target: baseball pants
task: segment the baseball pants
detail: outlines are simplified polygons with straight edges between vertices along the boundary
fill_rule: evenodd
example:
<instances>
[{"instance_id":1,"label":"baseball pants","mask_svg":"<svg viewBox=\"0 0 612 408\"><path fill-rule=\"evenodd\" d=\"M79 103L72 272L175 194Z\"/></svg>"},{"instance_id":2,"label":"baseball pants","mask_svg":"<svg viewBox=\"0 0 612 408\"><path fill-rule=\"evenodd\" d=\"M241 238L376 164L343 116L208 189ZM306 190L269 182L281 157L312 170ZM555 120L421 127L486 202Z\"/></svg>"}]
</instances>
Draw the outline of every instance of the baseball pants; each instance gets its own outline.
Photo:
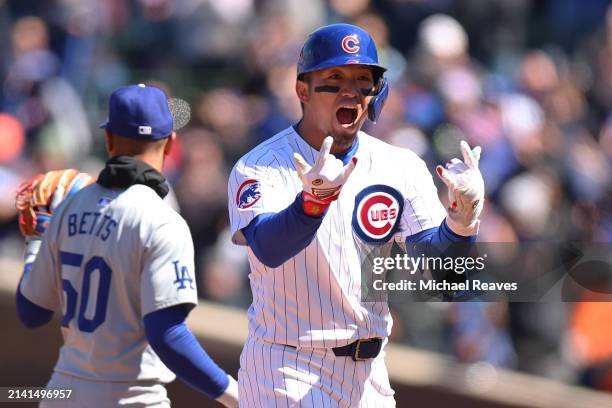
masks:
<instances>
[{"instance_id":1,"label":"baseball pants","mask_svg":"<svg viewBox=\"0 0 612 408\"><path fill-rule=\"evenodd\" d=\"M112 408L116 407L129 408L142 408L146 407L159 408L170 408L170 401L167 396L166 388L162 384L156 383L132 383L91 381L60 373L54 372L46 388L67 389L72 390L71 398L67 400L43 401L39 404L39 408Z\"/></svg>"},{"instance_id":2,"label":"baseball pants","mask_svg":"<svg viewBox=\"0 0 612 408\"><path fill-rule=\"evenodd\" d=\"M279 344L273 344L249 338L244 347L240 357L240 369L238 375L240 406L250 408L292 407L317 408L353 407L366 408L395 407L394 392L391 388L384 360L384 348L376 358L357 362L349 357L336 357L331 349L315 348L295 348Z\"/></svg>"}]
</instances>

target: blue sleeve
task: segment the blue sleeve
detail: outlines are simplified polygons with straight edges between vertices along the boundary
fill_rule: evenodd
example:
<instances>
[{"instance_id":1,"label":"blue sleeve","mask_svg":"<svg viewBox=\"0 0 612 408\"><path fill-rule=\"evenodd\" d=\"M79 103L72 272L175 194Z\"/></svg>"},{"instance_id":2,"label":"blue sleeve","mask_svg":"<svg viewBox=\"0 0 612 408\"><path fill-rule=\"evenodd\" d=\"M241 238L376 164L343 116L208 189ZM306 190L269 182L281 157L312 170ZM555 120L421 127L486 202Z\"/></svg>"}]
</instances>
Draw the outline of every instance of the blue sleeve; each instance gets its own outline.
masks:
<instances>
[{"instance_id":1,"label":"blue sleeve","mask_svg":"<svg viewBox=\"0 0 612 408\"><path fill-rule=\"evenodd\" d=\"M192 387L214 399L218 398L228 387L229 381L227 374L211 359L185 324L185 320L192 305L181 304L147 314L143 319L146 336L149 343L165 365L183 381Z\"/></svg>"},{"instance_id":2,"label":"blue sleeve","mask_svg":"<svg viewBox=\"0 0 612 408\"><path fill-rule=\"evenodd\" d=\"M409 256L417 257L422 253L427 256L432 257L458 257L469 256L474 247L470 244L476 241L478 235L468 236L462 236L455 233L449 229L445 218L440 226L422 231L406 238L406 251ZM434 279L439 280L445 279L450 282L462 282L470 279L468 272L459 275L453 271L432 269L430 271ZM454 301L470 294L467 292L442 291L443 300L450 301ZM448 245L454 243L460 245Z\"/></svg>"},{"instance_id":3,"label":"blue sleeve","mask_svg":"<svg viewBox=\"0 0 612 408\"><path fill-rule=\"evenodd\" d=\"M303 208L301 194L298 194L295 201L285 209L277 213L266 213L258 215L242 231L249 245L256 256L264 265L274 268L279 266L289 259L296 255L310 244L322 222L323 216L317 217L310 216L304 213Z\"/></svg>"},{"instance_id":4,"label":"blue sleeve","mask_svg":"<svg viewBox=\"0 0 612 408\"><path fill-rule=\"evenodd\" d=\"M35 328L43 325L47 323L52 319L53 311L41 307L27 299L22 293L20 289L21 281L20 282L17 289L16 300L16 305L17 315L21 323L28 328ZM32 264L30 263L25 265L24 270L24 274L28 272Z\"/></svg>"},{"instance_id":5,"label":"blue sleeve","mask_svg":"<svg viewBox=\"0 0 612 408\"><path fill-rule=\"evenodd\" d=\"M446 222L446 217L438 228L436 227L424 230L416 234L407 237L406 241L407 243L430 244L438 244L458 242L475 242L477 238L477 235L467 236L462 236L455 233L449 228Z\"/></svg>"}]
</instances>

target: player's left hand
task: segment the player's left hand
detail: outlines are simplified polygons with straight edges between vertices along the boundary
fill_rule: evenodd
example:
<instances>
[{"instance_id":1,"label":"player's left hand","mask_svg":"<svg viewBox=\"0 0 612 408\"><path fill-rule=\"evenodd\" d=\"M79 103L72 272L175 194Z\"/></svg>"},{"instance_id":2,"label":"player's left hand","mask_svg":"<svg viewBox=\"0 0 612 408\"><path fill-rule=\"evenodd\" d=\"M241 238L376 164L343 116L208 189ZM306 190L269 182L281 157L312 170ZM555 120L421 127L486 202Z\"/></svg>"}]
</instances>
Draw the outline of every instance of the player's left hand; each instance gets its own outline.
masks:
<instances>
[{"instance_id":1,"label":"player's left hand","mask_svg":"<svg viewBox=\"0 0 612 408\"><path fill-rule=\"evenodd\" d=\"M482 211L484 202L484 182L479 167L481 149L479 145L472 150L465 141L461 141L460 146L464 161L454 158L445 167L437 166L436 170L438 175L448 188L449 206L447 210L447 224L452 231L459 235L468 236L477 234L479 225L479 217Z\"/></svg>"},{"instance_id":2,"label":"player's left hand","mask_svg":"<svg viewBox=\"0 0 612 408\"><path fill-rule=\"evenodd\" d=\"M55 208L66 198L87 185L95 181L89 174L72 169L50 171L44 174L39 174L22 184L16 194L16 207L19 213L19 226L22 234L27 238L37 237L42 235Z\"/></svg>"}]
</instances>

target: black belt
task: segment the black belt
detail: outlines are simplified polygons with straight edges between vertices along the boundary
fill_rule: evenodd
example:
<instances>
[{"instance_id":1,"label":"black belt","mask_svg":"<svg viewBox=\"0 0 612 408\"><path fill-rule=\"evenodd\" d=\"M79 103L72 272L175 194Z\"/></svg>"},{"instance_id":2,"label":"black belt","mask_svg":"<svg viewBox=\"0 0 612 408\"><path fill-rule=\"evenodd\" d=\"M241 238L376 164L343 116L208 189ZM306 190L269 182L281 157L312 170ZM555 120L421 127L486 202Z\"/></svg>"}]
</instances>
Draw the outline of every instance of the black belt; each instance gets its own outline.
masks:
<instances>
[{"instance_id":1,"label":"black belt","mask_svg":"<svg viewBox=\"0 0 612 408\"><path fill-rule=\"evenodd\" d=\"M360 339L354 342L344 346L332 348L332 350L336 356L352 357L353 361L361 361L377 357L381 350L382 346L382 338L371 338L369 339Z\"/></svg>"},{"instance_id":2,"label":"black belt","mask_svg":"<svg viewBox=\"0 0 612 408\"><path fill-rule=\"evenodd\" d=\"M360 339L347 345L333 348L332 349L336 357L350 357L355 361L361 361L377 357L381 350L383 341L381 338L370 338L368 339ZM287 345L288 347L297 348L293 346Z\"/></svg>"}]
</instances>

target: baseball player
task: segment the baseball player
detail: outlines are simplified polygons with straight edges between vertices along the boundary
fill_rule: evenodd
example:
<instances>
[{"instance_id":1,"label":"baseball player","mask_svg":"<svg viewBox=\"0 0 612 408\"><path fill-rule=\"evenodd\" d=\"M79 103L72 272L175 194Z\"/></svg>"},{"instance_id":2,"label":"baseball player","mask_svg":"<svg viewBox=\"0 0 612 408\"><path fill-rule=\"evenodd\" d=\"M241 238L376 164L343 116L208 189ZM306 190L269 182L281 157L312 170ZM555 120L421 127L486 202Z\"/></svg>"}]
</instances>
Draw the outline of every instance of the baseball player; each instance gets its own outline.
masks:
<instances>
[{"instance_id":1,"label":"baseball player","mask_svg":"<svg viewBox=\"0 0 612 408\"><path fill-rule=\"evenodd\" d=\"M50 320L55 310L62 314L61 329L64 340L48 388L72 389L72 398L66 401L42 401L41 406L82 407L170 407L164 384L174 380L175 374L188 384L228 407L238 407L237 383L211 360L185 325L185 318L197 302L192 239L186 222L163 201L169 189L161 173L164 157L169 151L176 136L166 96L160 89L142 84L120 88L111 95L108 120L104 125L107 151L111 157L95 182L77 192L85 177L72 170L52 172L25 185L19 194L20 224L28 240L25 271L18 288L17 307L20 319L28 327L40 326ZM50 221L41 239L41 234L49 217Z\"/></svg>"},{"instance_id":2,"label":"baseball player","mask_svg":"<svg viewBox=\"0 0 612 408\"><path fill-rule=\"evenodd\" d=\"M304 113L299 123L278 133L243 156L233 168L228 185L229 211L233 243L247 246L251 269L249 277L254 300L248 312L249 336L241 355L238 379L242 406L251 407L393 407L395 402L384 361L384 347L393 325L387 304L380 302L360 303L362 249L392 241L433 242L473 241L477 235L484 194L484 184L478 168L479 148L471 150L464 141L461 145L464 160L453 159L446 167L438 166L437 173L448 187L451 205L446 210L440 202L431 176L424 162L411 151L391 146L360 131L366 118L376 123L388 92L388 86L371 36L359 27L346 24L335 24L315 30L307 38L298 61L296 91Z\"/></svg>"}]
</instances>

